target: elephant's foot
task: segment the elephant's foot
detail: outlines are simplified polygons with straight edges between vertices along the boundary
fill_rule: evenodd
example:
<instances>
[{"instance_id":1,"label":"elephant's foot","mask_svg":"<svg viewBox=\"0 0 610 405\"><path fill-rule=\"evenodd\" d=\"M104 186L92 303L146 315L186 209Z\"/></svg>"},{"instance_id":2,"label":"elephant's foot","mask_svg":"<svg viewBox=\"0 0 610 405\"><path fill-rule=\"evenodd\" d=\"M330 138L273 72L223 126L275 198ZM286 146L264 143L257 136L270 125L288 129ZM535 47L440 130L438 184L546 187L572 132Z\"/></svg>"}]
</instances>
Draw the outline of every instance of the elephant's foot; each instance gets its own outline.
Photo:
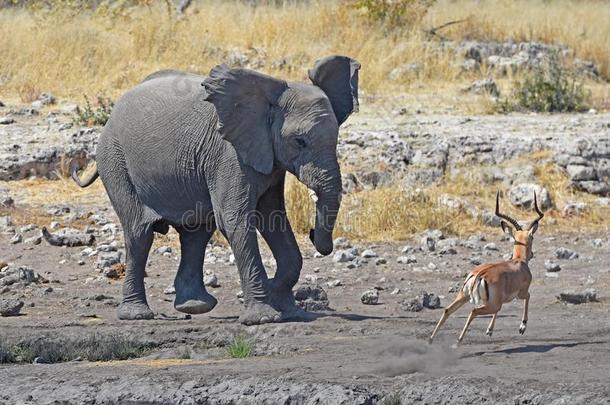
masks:
<instances>
[{"instance_id":1,"label":"elephant's foot","mask_svg":"<svg viewBox=\"0 0 610 405\"><path fill-rule=\"evenodd\" d=\"M149 307L145 302L122 302L117 309L117 315L119 320L148 320L154 318L154 314Z\"/></svg>"},{"instance_id":2,"label":"elephant's foot","mask_svg":"<svg viewBox=\"0 0 610 405\"><path fill-rule=\"evenodd\" d=\"M256 325L268 323L279 322L282 318L282 314L276 310L268 303L254 301L242 307L239 319L240 323L247 325Z\"/></svg>"},{"instance_id":3,"label":"elephant's foot","mask_svg":"<svg viewBox=\"0 0 610 405\"><path fill-rule=\"evenodd\" d=\"M282 315L282 321L307 321L315 319L315 315L306 311L297 305L293 293L291 289L281 289L283 290L273 292L273 300L274 306L280 310Z\"/></svg>"},{"instance_id":4,"label":"elephant's foot","mask_svg":"<svg viewBox=\"0 0 610 405\"><path fill-rule=\"evenodd\" d=\"M180 290L176 289L176 298L174 304L175 309L178 311L189 314L201 314L209 312L216 306L217 302L216 298L203 289L204 290L194 291L188 288Z\"/></svg>"}]
</instances>

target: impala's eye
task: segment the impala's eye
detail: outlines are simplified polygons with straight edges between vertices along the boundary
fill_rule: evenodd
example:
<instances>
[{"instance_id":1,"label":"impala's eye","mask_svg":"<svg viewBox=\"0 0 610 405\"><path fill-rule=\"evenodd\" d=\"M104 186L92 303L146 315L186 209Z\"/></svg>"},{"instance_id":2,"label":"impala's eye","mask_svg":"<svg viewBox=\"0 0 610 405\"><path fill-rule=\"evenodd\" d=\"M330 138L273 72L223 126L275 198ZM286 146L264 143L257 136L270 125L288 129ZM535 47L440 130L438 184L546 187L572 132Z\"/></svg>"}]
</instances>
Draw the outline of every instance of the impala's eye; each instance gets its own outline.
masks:
<instances>
[{"instance_id":1,"label":"impala's eye","mask_svg":"<svg viewBox=\"0 0 610 405\"><path fill-rule=\"evenodd\" d=\"M294 139L299 148L304 148L308 145L307 144L306 140L302 137L298 137Z\"/></svg>"}]
</instances>

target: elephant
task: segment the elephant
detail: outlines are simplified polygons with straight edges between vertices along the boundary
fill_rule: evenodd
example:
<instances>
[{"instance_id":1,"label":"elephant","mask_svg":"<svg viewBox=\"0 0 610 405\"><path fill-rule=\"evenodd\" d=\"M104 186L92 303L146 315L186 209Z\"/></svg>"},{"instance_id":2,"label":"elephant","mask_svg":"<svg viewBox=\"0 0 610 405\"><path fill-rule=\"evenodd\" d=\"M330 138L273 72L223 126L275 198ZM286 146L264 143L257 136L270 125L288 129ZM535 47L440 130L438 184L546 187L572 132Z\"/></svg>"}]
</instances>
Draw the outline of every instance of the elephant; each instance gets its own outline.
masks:
<instances>
[{"instance_id":1,"label":"elephant","mask_svg":"<svg viewBox=\"0 0 610 405\"><path fill-rule=\"evenodd\" d=\"M235 257L244 298L238 321L246 325L302 319L309 315L296 306L292 289L298 280L302 266L302 256L286 215L284 189L286 172L291 173L317 196L315 226L308 237L321 255L329 255L333 249L332 235L341 201L342 189L341 175L336 152L339 126L358 108L358 62L350 57L334 55L318 60L308 74L311 83L286 81L250 70L219 65L213 68L207 77L175 70L157 71L125 93L116 103L98 141L95 172L85 180L79 177L79 167L72 167L72 177L79 186L87 187L99 176L122 226L125 241L126 267L122 301L116 312L120 320L153 319L154 315L147 303L144 284L145 268L154 233L166 234L171 225L179 235L181 250L179 266L174 282L176 293L174 309L189 314L201 314L212 310L218 302L203 285L203 266L206 245L217 228L227 240ZM257 232L264 238L276 260L277 268L273 278L268 277L260 255Z\"/></svg>"}]
</instances>

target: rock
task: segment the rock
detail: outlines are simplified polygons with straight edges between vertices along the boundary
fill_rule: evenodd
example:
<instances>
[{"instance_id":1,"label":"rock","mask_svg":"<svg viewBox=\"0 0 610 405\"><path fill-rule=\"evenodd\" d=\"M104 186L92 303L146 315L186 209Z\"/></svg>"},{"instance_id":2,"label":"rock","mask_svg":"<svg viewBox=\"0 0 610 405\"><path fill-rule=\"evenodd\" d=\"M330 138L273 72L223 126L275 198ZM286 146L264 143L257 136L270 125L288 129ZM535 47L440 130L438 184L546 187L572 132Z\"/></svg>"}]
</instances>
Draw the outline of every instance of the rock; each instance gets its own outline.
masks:
<instances>
[{"instance_id":1,"label":"rock","mask_svg":"<svg viewBox=\"0 0 610 405\"><path fill-rule=\"evenodd\" d=\"M346 250L341 250L336 252L333 256L333 262L338 263L344 263L352 261L355 257L350 251Z\"/></svg>"},{"instance_id":2,"label":"rock","mask_svg":"<svg viewBox=\"0 0 610 405\"><path fill-rule=\"evenodd\" d=\"M14 208L14 201L10 195L8 190L6 189L0 189L0 208Z\"/></svg>"},{"instance_id":3,"label":"rock","mask_svg":"<svg viewBox=\"0 0 610 405\"><path fill-rule=\"evenodd\" d=\"M431 252L435 251L435 248L436 244L434 239L430 236L425 235L421 239L421 249L426 252Z\"/></svg>"},{"instance_id":4,"label":"rock","mask_svg":"<svg viewBox=\"0 0 610 405\"><path fill-rule=\"evenodd\" d=\"M433 293L430 293L422 292L421 298L422 300L422 305L426 308L433 309L437 309L441 307L440 297Z\"/></svg>"},{"instance_id":5,"label":"rock","mask_svg":"<svg viewBox=\"0 0 610 405\"><path fill-rule=\"evenodd\" d=\"M420 312L423 308L434 309L440 308L441 304L440 302L440 298L435 294L422 291L418 296L412 299L403 301L402 306L404 310L412 312Z\"/></svg>"},{"instance_id":6,"label":"rock","mask_svg":"<svg viewBox=\"0 0 610 405\"><path fill-rule=\"evenodd\" d=\"M347 238L343 237L338 237L333 241L333 245L335 249L347 249L352 248L352 244L351 243Z\"/></svg>"},{"instance_id":7,"label":"rock","mask_svg":"<svg viewBox=\"0 0 610 405\"><path fill-rule=\"evenodd\" d=\"M113 265L121 263L121 252L117 251L115 252L100 252L97 259L96 264L97 269L106 269L112 267Z\"/></svg>"},{"instance_id":8,"label":"rock","mask_svg":"<svg viewBox=\"0 0 610 405\"><path fill-rule=\"evenodd\" d=\"M489 243L485 245L484 246L484 250L494 251L498 251L499 250L496 244L494 243Z\"/></svg>"},{"instance_id":9,"label":"rock","mask_svg":"<svg viewBox=\"0 0 610 405\"><path fill-rule=\"evenodd\" d=\"M32 236L23 241L25 243L32 245L40 245L42 242L42 237L39 235L35 235L33 236Z\"/></svg>"},{"instance_id":10,"label":"rock","mask_svg":"<svg viewBox=\"0 0 610 405\"><path fill-rule=\"evenodd\" d=\"M17 244L22 242L23 238L21 234L20 233L17 233L10 239L10 243L13 244Z\"/></svg>"},{"instance_id":11,"label":"rock","mask_svg":"<svg viewBox=\"0 0 610 405\"><path fill-rule=\"evenodd\" d=\"M561 266L557 263L550 260L545 260L544 265L545 270L548 272L558 272L561 270Z\"/></svg>"},{"instance_id":12,"label":"rock","mask_svg":"<svg viewBox=\"0 0 610 405\"><path fill-rule=\"evenodd\" d=\"M307 311L320 311L329 310L329 302L327 294L321 286L317 285L318 286L302 286L296 289L294 295L297 305Z\"/></svg>"},{"instance_id":13,"label":"rock","mask_svg":"<svg viewBox=\"0 0 610 405\"><path fill-rule=\"evenodd\" d=\"M0 125L9 125L15 123L15 120L11 117L4 116L0 116Z\"/></svg>"},{"instance_id":14,"label":"rock","mask_svg":"<svg viewBox=\"0 0 610 405\"><path fill-rule=\"evenodd\" d=\"M361 255L364 258L373 258L378 257L378 255L374 250L370 249L367 249L363 251Z\"/></svg>"},{"instance_id":15,"label":"rock","mask_svg":"<svg viewBox=\"0 0 610 405\"><path fill-rule=\"evenodd\" d=\"M493 79L489 78L475 81L468 87L463 90L463 92L467 92L475 94L487 94L491 95L495 97L499 97L500 93L498 87L496 83Z\"/></svg>"},{"instance_id":16,"label":"rock","mask_svg":"<svg viewBox=\"0 0 610 405\"><path fill-rule=\"evenodd\" d=\"M597 180L597 174L595 169L591 167L583 165L567 165L566 170L569 176L572 181L582 181Z\"/></svg>"},{"instance_id":17,"label":"rock","mask_svg":"<svg viewBox=\"0 0 610 405\"><path fill-rule=\"evenodd\" d=\"M575 183L576 187L585 191L592 194L601 195L606 195L610 194L610 186L608 183L601 181L580 181Z\"/></svg>"},{"instance_id":18,"label":"rock","mask_svg":"<svg viewBox=\"0 0 610 405\"><path fill-rule=\"evenodd\" d=\"M416 299L406 300L401 303L401 307L406 311L413 312L419 312L423 310L423 306L420 299L414 298Z\"/></svg>"},{"instance_id":19,"label":"rock","mask_svg":"<svg viewBox=\"0 0 610 405\"><path fill-rule=\"evenodd\" d=\"M401 249L401 253L405 253L405 254L414 252L415 250L415 248L413 246L407 245Z\"/></svg>"},{"instance_id":20,"label":"rock","mask_svg":"<svg viewBox=\"0 0 610 405\"><path fill-rule=\"evenodd\" d=\"M176 291L174 286L173 284L167 287L163 290L163 293L167 295L172 295L176 294Z\"/></svg>"},{"instance_id":21,"label":"rock","mask_svg":"<svg viewBox=\"0 0 610 405\"><path fill-rule=\"evenodd\" d=\"M205 274L203 279L204 283L205 286L213 288L217 288L220 287L217 276L212 272L207 272L206 270L206 274Z\"/></svg>"},{"instance_id":22,"label":"rock","mask_svg":"<svg viewBox=\"0 0 610 405\"><path fill-rule=\"evenodd\" d=\"M581 292L575 292L571 291L565 292L560 293L557 297L561 303L562 302L572 304L581 304L591 302L597 302L597 293L595 289L586 289Z\"/></svg>"},{"instance_id":23,"label":"rock","mask_svg":"<svg viewBox=\"0 0 610 405\"><path fill-rule=\"evenodd\" d=\"M172 253L172 248L168 246L162 246L158 248L157 248L155 252L155 253L159 254Z\"/></svg>"},{"instance_id":24,"label":"rock","mask_svg":"<svg viewBox=\"0 0 610 405\"><path fill-rule=\"evenodd\" d=\"M60 106L59 110L60 114L67 115L73 115L77 114L80 110L78 105L76 104L67 104Z\"/></svg>"},{"instance_id":25,"label":"rock","mask_svg":"<svg viewBox=\"0 0 610 405\"><path fill-rule=\"evenodd\" d=\"M55 104L56 100L54 96L52 94L48 93L41 93L36 101L40 102L41 105L45 106L53 104Z\"/></svg>"},{"instance_id":26,"label":"rock","mask_svg":"<svg viewBox=\"0 0 610 405\"><path fill-rule=\"evenodd\" d=\"M387 264L387 260L384 258L377 258L375 261L375 265L382 265Z\"/></svg>"},{"instance_id":27,"label":"rock","mask_svg":"<svg viewBox=\"0 0 610 405\"><path fill-rule=\"evenodd\" d=\"M581 215L587 211L588 209L588 204L581 202L568 202L564 207L563 211L563 215L566 216L576 216Z\"/></svg>"},{"instance_id":28,"label":"rock","mask_svg":"<svg viewBox=\"0 0 610 405\"><path fill-rule=\"evenodd\" d=\"M0 300L0 316L4 317L17 316L19 315L20 311L24 305L23 301L11 299L12 300Z\"/></svg>"},{"instance_id":29,"label":"rock","mask_svg":"<svg viewBox=\"0 0 610 405\"><path fill-rule=\"evenodd\" d=\"M394 68L390 71L388 75L388 79L392 81L399 81L409 77L417 77L422 69L422 65L416 62L407 63Z\"/></svg>"},{"instance_id":30,"label":"rock","mask_svg":"<svg viewBox=\"0 0 610 405\"><path fill-rule=\"evenodd\" d=\"M460 66L463 71L466 72L476 72L480 70L480 62L475 59L469 59L471 58L464 60Z\"/></svg>"},{"instance_id":31,"label":"rock","mask_svg":"<svg viewBox=\"0 0 610 405\"><path fill-rule=\"evenodd\" d=\"M555 250L555 256L559 259L573 260L578 258L579 256L580 255L576 252L570 249L562 247L560 247Z\"/></svg>"},{"instance_id":32,"label":"rock","mask_svg":"<svg viewBox=\"0 0 610 405\"><path fill-rule=\"evenodd\" d=\"M334 280L329 281L326 283L327 287L331 288L338 287L343 285L341 281L341 280L336 279Z\"/></svg>"},{"instance_id":33,"label":"rock","mask_svg":"<svg viewBox=\"0 0 610 405\"><path fill-rule=\"evenodd\" d=\"M541 210L545 210L552 207L552 202L548 190L536 184L530 183L522 183L511 187L508 193L508 198L512 205L522 208L529 209L533 209L534 195L534 191L537 196L538 205Z\"/></svg>"},{"instance_id":34,"label":"rock","mask_svg":"<svg viewBox=\"0 0 610 405\"><path fill-rule=\"evenodd\" d=\"M366 172L359 175L358 179L358 183L363 186L364 189L375 189L385 185L389 185L391 183L391 179L390 175L386 172L372 171L374 172Z\"/></svg>"},{"instance_id":35,"label":"rock","mask_svg":"<svg viewBox=\"0 0 610 405\"><path fill-rule=\"evenodd\" d=\"M408 264L417 263L417 260L415 256L411 255L412 256L399 256L397 259L397 263L402 264Z\"/></svg>"},{"instance_id":36,"label":"rock","mask_svg":"<svg viewBox=\"0 0 610 405\"><path fill-rule=\"evenodd\" d=\"M89 234L74 228L63 228L52 234L48 232L47 227L42 227L42 236L50 245L57 246L67 246L71 247L78 246L91 246L95 241L95 237L93 234Z\"/></svg>"},{"instance_id":37,"label":"rock","mask_svg":"<svg viewBox=\"0 0 610 405\"><path fill-rule=\"evenodd\" d=\"M6 286L15 284L28 285L32 283L45 282L47 281L32 269L26 266L8 266L3 269L0 273L0 286Z\"/></svg>"},{"instance_id":38,"label":"rock","mask_svg":"<svg viewBox=\"0 0 610 405\"><path fill-rule=\"evenodd\" d=\"M361 296L361 302L366 305L374 305L378 304L379 294L377 290L378 289L372 289L365 291Z\"/></svg>"}]
</instances>

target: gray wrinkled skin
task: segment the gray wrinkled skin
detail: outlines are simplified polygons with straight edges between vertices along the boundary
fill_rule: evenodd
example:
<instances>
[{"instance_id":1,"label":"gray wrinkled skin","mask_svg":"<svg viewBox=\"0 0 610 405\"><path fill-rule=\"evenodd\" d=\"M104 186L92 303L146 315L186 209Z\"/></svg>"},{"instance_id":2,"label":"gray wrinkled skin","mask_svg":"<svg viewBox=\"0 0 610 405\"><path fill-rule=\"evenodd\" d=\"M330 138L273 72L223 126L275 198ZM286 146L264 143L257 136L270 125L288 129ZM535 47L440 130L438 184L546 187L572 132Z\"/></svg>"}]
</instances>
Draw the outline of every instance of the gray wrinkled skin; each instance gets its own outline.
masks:
<instances>
[{"instance_id":1,"label":"gray wrinkled skin","mask_svg":"<svg viewBox=\"0 0 610 405\"><path fill-rule=\"evenodd\" d=\"M307 316L295 304L292 289L298 280L302 264L301 255L286 216L283 192L286 171L290 172L317 194L316 228L310 235L319 253L328 254L332 252L332 232L340 203L341 179L336 152L339 125L357 108L357 82L358 62L346 57L332 56L319 60L309 74L312 84L287 82L244 69L230 69L225 66L214 67L208 78L177 71L156 72L123 96L116 104L99 140L96 159L99 174L123 227L126 247L126 275L123 290L123 300L118 310L119 319L149 319L154 317L147 303L143 279L145 267L154 232L166 233L170 225L180 234L181 259L175 282L176 293L175 308L185 313L196 314L208 312L216 306L216 299L207 292L202 281L205 247L217 227L227 239L235 255L245 299L240 319L243 324L257 324ZM274 279L269 279L262 262L257 241L257 229L273 251L278 267Z\"/></svg>"}]
</instances>

